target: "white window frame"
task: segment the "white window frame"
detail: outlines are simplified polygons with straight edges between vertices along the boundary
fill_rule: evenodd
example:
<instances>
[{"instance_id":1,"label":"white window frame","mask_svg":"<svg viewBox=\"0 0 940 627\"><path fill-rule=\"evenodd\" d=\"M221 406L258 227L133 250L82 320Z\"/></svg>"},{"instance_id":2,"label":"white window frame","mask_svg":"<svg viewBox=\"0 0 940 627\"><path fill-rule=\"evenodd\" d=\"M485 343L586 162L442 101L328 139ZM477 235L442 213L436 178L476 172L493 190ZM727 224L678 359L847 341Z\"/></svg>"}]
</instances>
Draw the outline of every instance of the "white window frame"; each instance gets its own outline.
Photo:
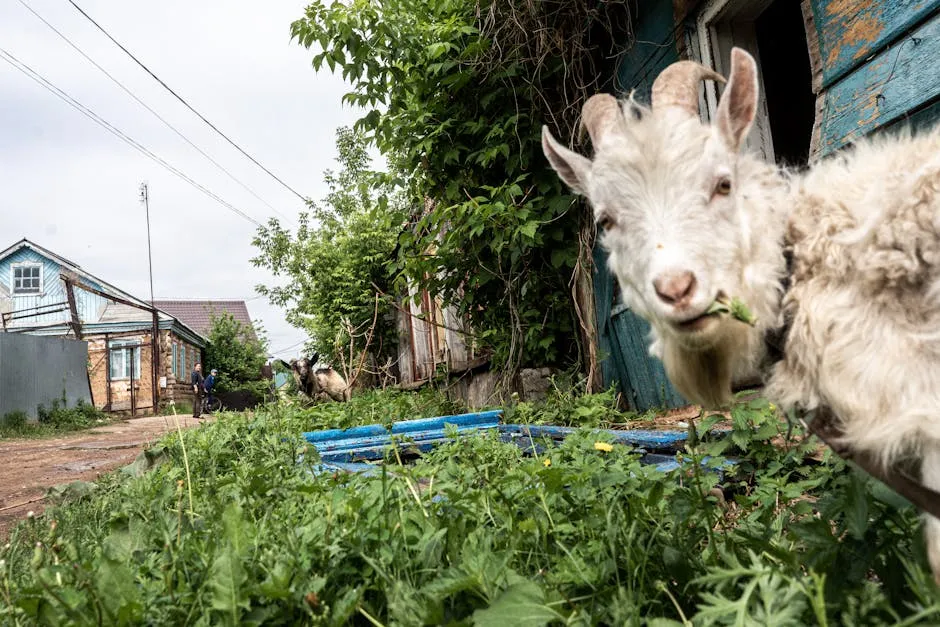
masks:
<instances>
[{"instance_id":1,"label":"white window frame","mask_svg":"<svg viewBox=\"0 0 940 627\"><path fill-rule=\"evenodd\" d=\"M44 268L42 262L20 262L11 264L10 275L10 292L12 296L21 297L29 297L42 296L44 293ZM38 291L31 291L27 292L17 291L15 286L16 280L16 270L26 268L38 268L38 272L39 286Z\"/></svg>"},{"instance_id":2,"label":"white window frame","mask_svg":"<svg viewBox=\"0 0 940 627\"><path fill-rule=\"evenodd\" d=\"M127 340L111 340L108 347L111 356L110 360L110 371L109 373L111 381L125 381L130 380L130 371L129 362L127 358L128 353L132 354L134 358L134 380L137 381L141 380L141 347L142 343L139 338ZM113 376L115 372L115 364L114 359L116 355L120 355L122 375L117 377ZM121 347L127 347L122 350Z\"/></svg>"},{"instance_id":3,"label":"white window frame","mask_svg":"<svg viewBox=\"0 0 940 627\"><path fill-rule=\"evenodd\" d=\"M754 23L758 16L772 4L773 0L706 0L699 11L693 37L687 41L687 50L689 57L727 77L730 71L730 51L733 46L744 48L754 57L758 67L759 95L758 108L754 124L746 140L746 146L759 154L769 163L773 163L775 159L769 116ZM727 83L719 85L712 81L705 81L704 99L700 98L700 109L704 122L713 119L716 113L720 96Z\"/></svg>"}]
</instances>

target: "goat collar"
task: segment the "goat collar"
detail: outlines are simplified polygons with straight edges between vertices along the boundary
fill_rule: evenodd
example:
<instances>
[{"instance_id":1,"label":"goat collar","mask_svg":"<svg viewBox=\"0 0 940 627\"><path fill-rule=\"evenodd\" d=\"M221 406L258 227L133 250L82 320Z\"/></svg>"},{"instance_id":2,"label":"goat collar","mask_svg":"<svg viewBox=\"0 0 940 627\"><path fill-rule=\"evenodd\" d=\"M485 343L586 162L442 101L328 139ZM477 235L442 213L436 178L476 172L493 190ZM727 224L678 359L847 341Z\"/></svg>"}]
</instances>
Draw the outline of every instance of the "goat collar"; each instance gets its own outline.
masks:
<instances>
[{"instance_id":1,"label":"goat collar","mask_svg":"<svg viewBox=\"0 0 940 627\"><path fill-rule=\"evenodd\" d=\"M765 367L769 368L784 359L786 341L791 327L791 321L785 313L782 326L769 329L764 333L765 357ZM781 302L790 288L793 266L793 254L791 248L785 248L783 254L785 259L786 271L781 281L782 291Z\"/></svg>"}]
</instances>

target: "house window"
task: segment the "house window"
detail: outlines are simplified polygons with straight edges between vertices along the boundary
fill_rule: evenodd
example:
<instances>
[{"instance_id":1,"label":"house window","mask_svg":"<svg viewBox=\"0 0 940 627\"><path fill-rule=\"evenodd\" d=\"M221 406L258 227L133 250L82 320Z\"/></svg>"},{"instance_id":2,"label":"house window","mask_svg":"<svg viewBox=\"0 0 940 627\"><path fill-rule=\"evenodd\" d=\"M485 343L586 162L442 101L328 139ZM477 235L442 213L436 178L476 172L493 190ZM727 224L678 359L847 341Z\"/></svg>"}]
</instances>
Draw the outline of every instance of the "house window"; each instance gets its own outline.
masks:
<instances>
[{"instance_id":1,"label":"house window","mask_svg":"<svg viewBox=\"0 0 940 627\"><path fill-rule=\"evenodd\" d=\"M19 264L12 266L12 292L14 295L39 294L42 292L42 264L31 264Z\"/></svg>"},{"instance_id":2,"label":"house window","mask_svg":"<svg viewBox=\"0 0 940 627\"><path fill-rule=\"evenodd\" d=\"M815 117L815 99L805 26L800 4L791 0L708 0L702 4L689 45L690 57L726 76L730 73L730 57L733 46L741 47L753 56L758 66L760 92L756 119L746 142L748 148L760 155L768 162L791 166L807 165ZM713 119L723 87L709 80L705 85L705 98L702 109L705 119Z\"/></svg>"},{"instance_id":3,"label":"house window","mask_svg":"<svg viewBox=\"0 0 940 627\"><path fill-rule=\"evenodd\" d=\"M140 348L140 344L139 340L117 340L110 342L109 346L110 354L110 376L111 380L129 380L131 376L131 370L133 366L134 380L140 380L141 376Z\"/></svg>"},{"instance_id":4,"label":"house window","mask_svg":"<svg viewBox=\"0 0 940 627\"><path fill-rule=\"evenodd\" d=\"M178 345L173 342L172 347L171 374L176 378L179 378L178 357Z\"/></svg>"}]
</instances>

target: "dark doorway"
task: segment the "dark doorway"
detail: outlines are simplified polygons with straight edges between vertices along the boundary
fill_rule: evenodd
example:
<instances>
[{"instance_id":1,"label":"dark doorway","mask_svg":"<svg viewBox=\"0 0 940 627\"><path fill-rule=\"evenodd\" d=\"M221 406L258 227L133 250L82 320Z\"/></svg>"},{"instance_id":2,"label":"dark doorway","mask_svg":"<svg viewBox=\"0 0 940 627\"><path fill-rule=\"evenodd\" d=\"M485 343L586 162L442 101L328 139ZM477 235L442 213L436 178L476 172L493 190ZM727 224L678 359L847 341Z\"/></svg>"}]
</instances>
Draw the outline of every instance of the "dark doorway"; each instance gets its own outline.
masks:
<instances>
[{"instance_id":1,"label":"dark doorway","mask_svg":"<svg viewBox=\"0 0 940 627\"><path fill-rule=\"evenodd\" d=\"M805 29L800 3L796 0L776 0L754 21L775 157L778 164L798 167L807 165L815 113L815 97L812 90L812 73Z\"/></svg>"}]
</instances>

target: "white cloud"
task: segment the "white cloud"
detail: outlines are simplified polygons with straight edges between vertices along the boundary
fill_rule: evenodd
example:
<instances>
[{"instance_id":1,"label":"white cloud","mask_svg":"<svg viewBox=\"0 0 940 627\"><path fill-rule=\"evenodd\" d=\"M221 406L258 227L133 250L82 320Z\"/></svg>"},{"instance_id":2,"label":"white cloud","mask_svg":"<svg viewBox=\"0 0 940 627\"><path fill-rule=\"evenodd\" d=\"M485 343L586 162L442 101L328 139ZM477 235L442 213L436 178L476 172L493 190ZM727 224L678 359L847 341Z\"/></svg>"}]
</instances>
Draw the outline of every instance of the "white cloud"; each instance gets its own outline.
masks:
<instances>
[{"instance_id":1,"label":"white cloud","mask_svg":"<svg viewBox=\"0 0 940 627\"><path fill-rule=\"evenodd\" d=\"M266 272L250 265L255 227L115 138L6 63L0 64L0 248L25 236L79 264L87 270L143 299L149 296L145 214L138 200L139 182L149 181L155 294L159 297L204 298L252 298L255 285L271 280ZM304 1L280 0L262 3L236 0L194 2L173 0L149 4L84 0L78 3L145 64L252 156L302 194L318 199L326 193L321 172L335 166L334 129L352 123L360 113L340 103L348 87L337 77L312 71L311 52L290 41L289 24L303 15ZM219 170L132 99L17 2L5 2L0 9L0 46L145 146L229 202L262 222L272 211ZM236 151L170 95L73 8L62 0L26 0L30 5L190 139L283 214L294 217L301 207L301 201ZM253 318L264 324L275 350L300 342L305 336L285 323L284 312L257 298L247 303Z\"/></svg>"}]
</instances>

